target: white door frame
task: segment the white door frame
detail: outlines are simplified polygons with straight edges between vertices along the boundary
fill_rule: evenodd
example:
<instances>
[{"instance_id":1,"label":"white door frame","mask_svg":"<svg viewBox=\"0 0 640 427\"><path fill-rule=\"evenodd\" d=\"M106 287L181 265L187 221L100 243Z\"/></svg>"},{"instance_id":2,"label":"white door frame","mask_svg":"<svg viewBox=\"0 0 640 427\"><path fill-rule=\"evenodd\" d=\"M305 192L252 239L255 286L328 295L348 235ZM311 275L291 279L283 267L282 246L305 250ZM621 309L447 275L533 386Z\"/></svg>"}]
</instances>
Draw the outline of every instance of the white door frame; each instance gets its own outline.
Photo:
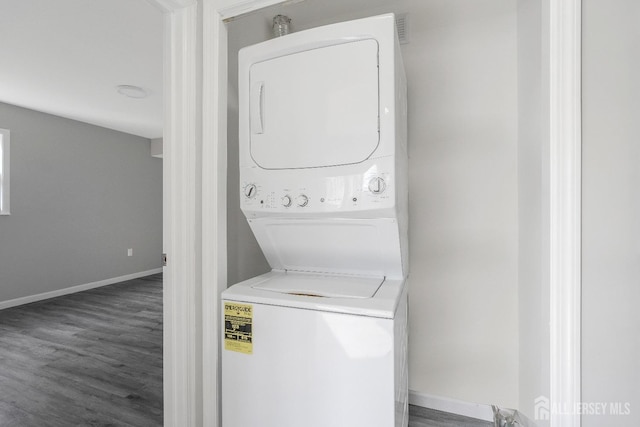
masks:
<instances>
[{"instance_id":1,"label":"white door frame","mask_svg":"<svg viewBox=\"0 0 640 427\"><path fill-rule=\"evenodd\" d=\"M165 25L164 240L168 263L165 269L164 314L164 393L165 426L219 426L219 294L226 286L226 239L227 37L226 20L269 6L292 0L148 0L166 12ZM550 244L550 401L572 403L580 401L580 186L581 129L580 112L580 41L581 0L549 1L549 80ZM551 414L551 427L575 427L580 425L580 415L563 416Z\"/></svg>"},{"instance_id":2,"label":"white door frame","mask_svg":"<svg viewBox=\"0 0 640 427\"><path fill-rule=\"evenodd\" d=\"M558 408L576 408L581 399L581 16L581 0L550 1L549 20L549 177L550 193L549 206L550 212L549 247L550 345L550 380L549 401ZM550 427L580 427L581 415L574 410L564 414L551 411Z\"/></svg>"},{"instance_id":3,"label":"white door frame","mask_svg":"<svg viewBox=\"0 0 640 427\"><path fill-rule=\"evenodd\" d=\"M198 6L196 0L147 0L164 12L164 71L163 192L163 246L168 260L164 268L163 309L164 313L163 356L164 426L192 426L201 425L202 415L201 385L202 353L201 312L198 308L201 294L201 252L197 246L202 227L198 213L201 180L197 155L200 144L198 136L198 114L197 77L198 39L197 34Z\"/></svg>"}]
</instances>

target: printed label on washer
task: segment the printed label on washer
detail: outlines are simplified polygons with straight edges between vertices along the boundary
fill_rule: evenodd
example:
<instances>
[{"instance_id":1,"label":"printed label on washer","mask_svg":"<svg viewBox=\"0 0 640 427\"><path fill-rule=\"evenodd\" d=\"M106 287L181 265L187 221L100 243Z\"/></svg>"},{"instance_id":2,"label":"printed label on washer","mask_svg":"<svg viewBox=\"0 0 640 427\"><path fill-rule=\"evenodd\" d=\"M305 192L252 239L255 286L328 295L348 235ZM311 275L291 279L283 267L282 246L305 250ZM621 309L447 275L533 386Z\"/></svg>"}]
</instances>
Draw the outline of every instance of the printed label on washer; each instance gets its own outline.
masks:
<instances>
[{"instance_id":1,"label":"printed label on washer","mask_svg":"<svg viewBox=\"0 0 640 427\"><path fill-rule=\"evenodd\" d=\"M232 302L224 302L225 330L225 350L229 350L246 354L252 354L252 333L253 307L249 304L243 304Z\"/></svg>"}]
</instances>

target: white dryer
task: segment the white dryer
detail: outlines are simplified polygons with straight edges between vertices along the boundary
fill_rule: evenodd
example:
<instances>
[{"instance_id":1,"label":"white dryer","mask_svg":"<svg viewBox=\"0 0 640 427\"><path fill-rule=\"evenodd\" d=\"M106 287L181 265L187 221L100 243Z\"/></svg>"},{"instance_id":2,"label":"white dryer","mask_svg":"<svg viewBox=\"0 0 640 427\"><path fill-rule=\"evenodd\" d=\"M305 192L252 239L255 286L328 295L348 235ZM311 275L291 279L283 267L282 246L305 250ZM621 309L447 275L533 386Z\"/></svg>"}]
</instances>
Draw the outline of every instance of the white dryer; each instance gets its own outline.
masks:
<instances>
[{"instance_id":1,"label":"white dryer","mask_svg":"<svg viewBox=\"0 0 640 427\"><path fill-rule=\"evenodd\" d=\"M241 207L273 271L232 286L223 292L222 417L224 427L376 427L406 426L408 422L407 387L407 220L406 82L392 13L295 33L242 49L239 58Z\"/></svg>"}]
</instances>

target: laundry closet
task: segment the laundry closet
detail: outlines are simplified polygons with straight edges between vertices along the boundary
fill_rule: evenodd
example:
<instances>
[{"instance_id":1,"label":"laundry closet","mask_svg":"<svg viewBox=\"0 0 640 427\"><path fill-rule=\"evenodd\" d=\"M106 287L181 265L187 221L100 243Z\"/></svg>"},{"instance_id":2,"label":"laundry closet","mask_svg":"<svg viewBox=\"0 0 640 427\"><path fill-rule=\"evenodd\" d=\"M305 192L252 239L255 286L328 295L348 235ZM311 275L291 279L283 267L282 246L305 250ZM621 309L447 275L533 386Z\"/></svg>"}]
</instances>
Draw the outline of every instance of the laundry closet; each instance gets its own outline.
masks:
<instances>
[{"instance_id":1,"label":"laundry closet","mask_svg":"<svg viewBox=\"0 0 640 427\"><path fill-rule=\"evenodd\" d=\"M530 135L524 148L519 133L519 120L531 136L539 131L539 116L522 121L521 114L534 110L539 97L540 58L535 55L535 46L540 40L540 14L534 2L505 0L466 0L340 1L306 1L269 8L229 21L228 160L228 285L270 272L271 268L240 209L242 190L248 184L239 180L238 89L238 50L272 38L271 20L278 14L290 17L292 32L391 12L403 19L403 36L400 47L406 73L408 93L409 266L409 401L421 405L433 398L520 408L519 397L519 252L523 244L518 240L521 225L535 223L537 218L519 218L519 206L535 209L540 198L519 195L524 184L535 195L536 157L541 153ZM518 168L532 169L531 182L521 182ZM534 47L531 55L518 55L521 47ZM533 157L521 158L518 151L529 149ZM526 284L528 292L536 293L535 284Z\"/></svg>"}]
</instances>

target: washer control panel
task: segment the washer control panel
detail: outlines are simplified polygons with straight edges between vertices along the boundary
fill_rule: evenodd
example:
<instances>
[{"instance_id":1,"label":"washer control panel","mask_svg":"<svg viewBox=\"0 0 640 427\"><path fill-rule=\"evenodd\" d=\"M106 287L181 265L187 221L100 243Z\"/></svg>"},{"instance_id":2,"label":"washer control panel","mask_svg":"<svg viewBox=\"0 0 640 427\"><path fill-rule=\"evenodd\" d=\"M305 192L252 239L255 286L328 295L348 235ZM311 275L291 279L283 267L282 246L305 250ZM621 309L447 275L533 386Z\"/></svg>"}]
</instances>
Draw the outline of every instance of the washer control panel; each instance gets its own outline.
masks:
<instances>
[{"instance_id":1,"label":"washer control panel","mask_svg":"<svg viewBox=\"0 0 640 427\"><path fill-rule=\"evenodd\" d=\"M241 208L249 218L272 214L289 213L303 214L310 213L326 213L353 212L391 208L395 206L394 179L392 167L382 169L380 163L361 172L349 175L329 175L326 170L283 171L268 171L253 168L243 172L241 186Z\"/></svg>"}]
</instances>

